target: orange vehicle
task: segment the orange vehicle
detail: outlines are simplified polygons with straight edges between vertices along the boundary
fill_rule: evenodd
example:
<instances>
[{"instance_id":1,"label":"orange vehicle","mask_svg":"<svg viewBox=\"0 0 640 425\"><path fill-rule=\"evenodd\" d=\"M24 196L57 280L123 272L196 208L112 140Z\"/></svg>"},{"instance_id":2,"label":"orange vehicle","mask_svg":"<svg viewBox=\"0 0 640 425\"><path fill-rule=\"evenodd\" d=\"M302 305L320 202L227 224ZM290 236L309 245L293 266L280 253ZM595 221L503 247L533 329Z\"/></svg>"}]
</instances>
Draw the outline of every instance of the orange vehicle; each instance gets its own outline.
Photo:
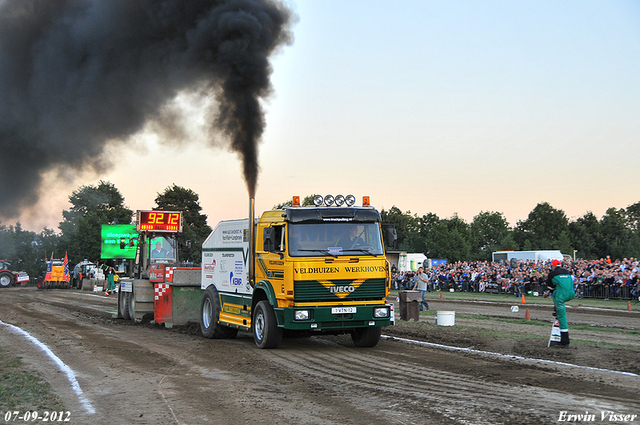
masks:
<instances>
[{"instance_id":1,"label":"orange vehicle","mask_svg":"<svg viewBox=\"0 0 640 425\"><path fill-rule=\"evenodd\" d=\"M49 261L46 274L43 280L38 282L38 289L68 289L70 286L70 275L68 269L68 262L66 254L64 260L53 259L53 255Z\"/></svg>"}]
</instances>

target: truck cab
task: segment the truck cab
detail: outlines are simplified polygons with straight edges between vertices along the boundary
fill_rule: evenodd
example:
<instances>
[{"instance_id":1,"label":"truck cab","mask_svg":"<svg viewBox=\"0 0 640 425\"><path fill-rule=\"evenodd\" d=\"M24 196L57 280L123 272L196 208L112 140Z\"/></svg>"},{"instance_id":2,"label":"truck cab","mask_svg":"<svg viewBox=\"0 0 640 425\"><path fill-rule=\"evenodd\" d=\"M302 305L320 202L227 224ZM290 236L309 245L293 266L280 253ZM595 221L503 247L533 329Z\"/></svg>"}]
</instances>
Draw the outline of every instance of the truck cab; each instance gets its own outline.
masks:
<instances>
[{"instance_id":1,"label":"truck cab","mask_svg":"<svg viewBox=\"0 0 640 425\"><path fill-rule=\"evenodd\" d=\"M203 245L203 290L208 288L211 307L204 309L203 326L203 335L213 337L217 334L234 337L233 331L220 332L220 327L252 331L256 345L261 348L278 347L284 331L296 334L350 334L355 345L365 347L375 346L379 341L382 327L390 325L392 310L385 300L389 292L389 267L385 256L379 212L372 207L294 207L264 212L255 223L255 245L252 252L232 257L232 246L224 247L224 239L217 236L218 244ZM219 234L242 236L248 224L248 219L234 225L221 223ZM242 277L250 268L243 269L239 263L245 260L254 262L253 276ZM233 263L236 281L229 280L230 262ZM216 267L225 271L218 276L212 270ZM205 270L208 263L213 269Z\"/></svg>"}]
</instances>

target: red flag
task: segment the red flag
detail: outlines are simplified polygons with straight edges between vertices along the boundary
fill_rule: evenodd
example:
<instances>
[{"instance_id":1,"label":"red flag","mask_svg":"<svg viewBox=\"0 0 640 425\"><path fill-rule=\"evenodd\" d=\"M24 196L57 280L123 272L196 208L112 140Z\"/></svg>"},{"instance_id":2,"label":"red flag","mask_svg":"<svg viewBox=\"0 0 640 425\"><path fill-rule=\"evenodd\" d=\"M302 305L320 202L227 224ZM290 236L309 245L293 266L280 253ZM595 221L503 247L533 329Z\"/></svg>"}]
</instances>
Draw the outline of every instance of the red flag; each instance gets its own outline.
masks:
<instances>
[{"instance_id":1,"label":"red flag","mask_svg":"<svg viewBox=\"0 0 640 425\"><path fill-rule=\"evenodd\" d=\"M45 277L44 281L51 281L52 279L52 275L53 257L53 251L51 257Z\"/></svg>"},{"instance_id":2,"label":"red flag","mask_svg":"<svg viewBox=\"0 0 640 425\"><path fill-rule=\"evenodd\" d=\"M63 262L64 268L64 275L63 279L65 282L69 282L70 280L69 269L67 253L65 251L64 264Z\"/></svg>"}]
</instances>

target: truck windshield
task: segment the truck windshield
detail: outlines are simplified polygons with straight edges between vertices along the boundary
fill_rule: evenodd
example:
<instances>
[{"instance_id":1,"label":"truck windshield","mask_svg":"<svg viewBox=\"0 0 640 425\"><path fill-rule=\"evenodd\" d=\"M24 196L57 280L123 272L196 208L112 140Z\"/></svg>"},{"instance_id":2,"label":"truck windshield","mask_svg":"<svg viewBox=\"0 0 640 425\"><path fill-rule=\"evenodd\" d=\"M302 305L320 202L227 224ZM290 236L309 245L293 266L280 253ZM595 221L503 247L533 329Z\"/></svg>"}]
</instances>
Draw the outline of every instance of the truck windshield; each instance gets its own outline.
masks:
<instances>
[{"instance_id":1,"label":"truck windshield","mask_svg":"<svg viewBox=\"0 0 640 425\"><path fill-rule=\"evenodd\" d=\"M306 256L383 255L382 240L378 223L342 223L327 222L314 224L290 224L288 228L289 256Z\"/></svg>"}]
</instances>

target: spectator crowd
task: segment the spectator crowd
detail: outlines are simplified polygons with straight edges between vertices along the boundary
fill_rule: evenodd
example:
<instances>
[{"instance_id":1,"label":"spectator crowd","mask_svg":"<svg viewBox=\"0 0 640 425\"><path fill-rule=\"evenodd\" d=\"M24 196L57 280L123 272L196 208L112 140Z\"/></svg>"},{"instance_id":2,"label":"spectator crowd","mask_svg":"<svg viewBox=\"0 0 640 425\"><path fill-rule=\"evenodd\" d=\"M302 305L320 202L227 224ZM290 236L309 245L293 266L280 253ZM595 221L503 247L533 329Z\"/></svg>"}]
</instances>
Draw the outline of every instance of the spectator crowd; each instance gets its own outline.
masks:
<instances>
[{"instance_id":1,"label":"spectator crowd","mask_svg":"<svg viewBox=\"0 0 640 425\"><path fill-rule=\"evenodd\" d=\"M518 261L516 265L509 262L463 262L447 263L425 270L428 277L428 291L446 291L487 292L520 296L526 294L542 294L546 289L546 279L551 267L551 262ZM640 262L634 258L619 260L612 260L608 257L600 260L564 260L562 266L572 272L576 297L612 299L640 299ZM396 272L392 271L392 288L402 290L411 290L414 285L415 272Z\"/></svg>"}]
</instances>

